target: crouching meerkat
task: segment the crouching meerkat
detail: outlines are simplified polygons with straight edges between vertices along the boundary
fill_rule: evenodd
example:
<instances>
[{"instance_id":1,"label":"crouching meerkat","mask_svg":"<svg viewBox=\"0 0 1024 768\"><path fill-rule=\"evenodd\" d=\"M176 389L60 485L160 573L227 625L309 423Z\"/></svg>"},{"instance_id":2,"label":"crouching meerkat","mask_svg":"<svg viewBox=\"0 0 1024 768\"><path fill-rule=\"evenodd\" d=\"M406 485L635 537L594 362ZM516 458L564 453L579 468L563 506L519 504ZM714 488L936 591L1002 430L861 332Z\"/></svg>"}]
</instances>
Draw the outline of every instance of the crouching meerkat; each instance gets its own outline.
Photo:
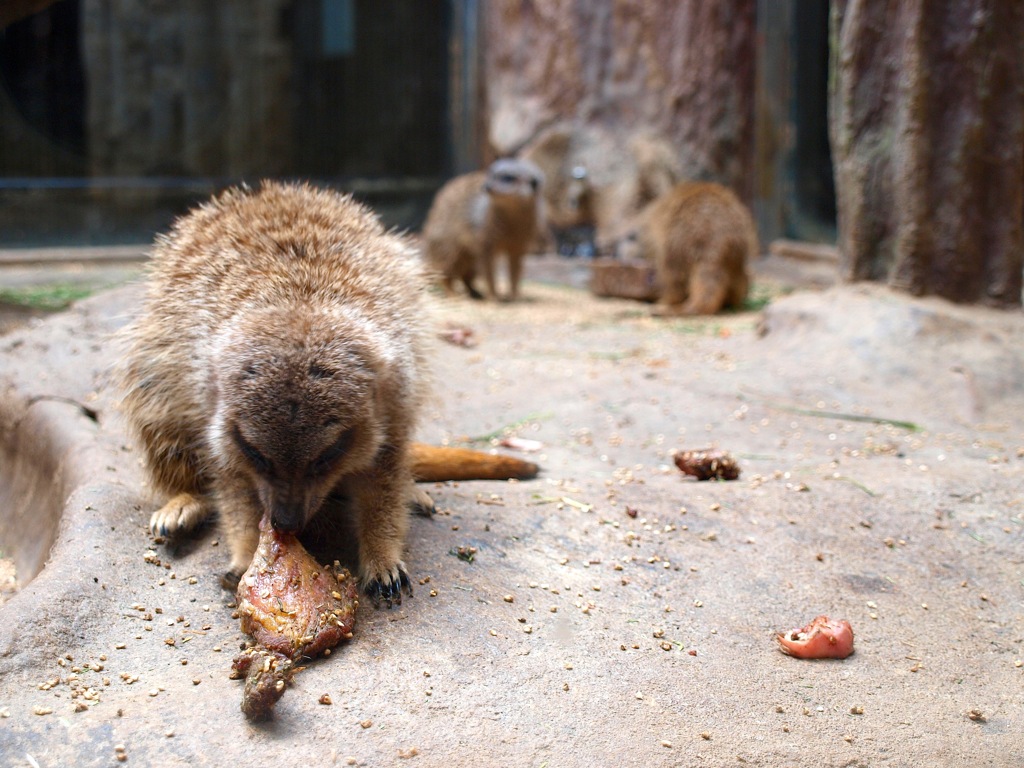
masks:
<instances>
[{"instance_id":1,"label":"crouching meerkat","mask_svg":"<svg viewBox=\"0 0 1024 768\"><path fill-rule=\"evenodd\" d=\"M508 260L509 300L518 298L523 259L536 233L541 216L540 197L543 175L537 166L526 160L506 158L493 162L488 169L459 176L446 183L435 196L423 228L423 239L428 262L439 274L447 293L452 294L454 281L461 280L471 298L483 298L474 284L478 269L483 272L488 298L497 299L495 265L498 254L504 253Z\"/></svg>"},{"instance_id":2,"label":"crouching meerkat","mask_svg":"<svg viewBox=\"0 0 1024 768\"><path fill-rule=\"evenodd\" d=\"M658 300L654 313L661 315L692 315L715 314L725 307L741 307L750 289L747 262L759 255L758 237L750 212L734 193L722 185L708 182L685 182L676 185L652 202L639 213L625 236L617 243L616 254L620 257L637 257L650 261L655 266Z\"/></svg>"},{"instance_id":3,"label":"crouching meerkat","mask_svg":"<svg viewBox=\"0 0 1024 768\"><path fill-rule=\"evenodd\" d=\"M408 456L410 439L425 392L425 278L419 256L403 238L387 232L371 212L347 196L306 186L265 182L259 189L233 188L181 218L155 243L146 298L140 316L124 331L125 351L119 374L126 417L144 452L152 487L170 501L152 515L151 530L168 536L194 528L217 509L231 553L230 568L222 581L232 589L249 564L257 546L259 520L267 512L275 529L299 533L335 491L347 496L355 513L361 584L374 601L398 602L410 583L402 560L409 505L415 498Z\"/></svg>"}]
</instances>

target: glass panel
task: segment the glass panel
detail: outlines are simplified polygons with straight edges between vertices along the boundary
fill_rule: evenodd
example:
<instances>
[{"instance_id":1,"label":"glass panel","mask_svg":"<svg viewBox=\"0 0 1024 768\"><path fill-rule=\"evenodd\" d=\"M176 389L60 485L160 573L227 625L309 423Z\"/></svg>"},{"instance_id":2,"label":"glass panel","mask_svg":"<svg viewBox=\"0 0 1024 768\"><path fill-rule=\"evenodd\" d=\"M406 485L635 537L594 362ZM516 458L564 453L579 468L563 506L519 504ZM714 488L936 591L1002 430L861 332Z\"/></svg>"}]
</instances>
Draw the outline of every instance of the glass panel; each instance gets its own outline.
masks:
<instances>
[{"instance_id":1,"label":"glass panel","mask_svg":"<svg viewBox=\"0 0 1024 768\"><path fill-rule=\"evenodd\" d=\"M432 193L447 174L451 152L446 140L449 3L438 0L249 0L154 2L145 0L63 0L0 31L0 247L79 243L144 242L185 208L226 184L269 177L306 178L351 190L379 209L390 225L415 226L421 220Z\"/></svg>"}]
</instances>

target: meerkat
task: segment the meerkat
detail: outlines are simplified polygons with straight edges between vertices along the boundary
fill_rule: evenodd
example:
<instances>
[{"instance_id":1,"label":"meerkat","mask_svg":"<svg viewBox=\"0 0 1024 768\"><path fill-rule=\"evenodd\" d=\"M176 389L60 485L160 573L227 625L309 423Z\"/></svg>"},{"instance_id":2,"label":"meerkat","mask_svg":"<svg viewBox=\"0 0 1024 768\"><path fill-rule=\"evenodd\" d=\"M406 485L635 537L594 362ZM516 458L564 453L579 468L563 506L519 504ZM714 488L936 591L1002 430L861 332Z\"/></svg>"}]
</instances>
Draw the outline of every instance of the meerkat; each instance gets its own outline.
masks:
<instances>
[{"instance_id":1,"label":"meerkat","mask_svg":"<svg viewBox=\"0 0 1024 768\"><path fill-rule=\"evenodd\" d=\"M125 415L145 454L152 488L170 500L153 514L150 525L154 534L173 535L196 527L216 509L230 549L230 566L222 581L231 589L250 563L258 541L258 523L265 513L278 531L300 532L336 492L350 499L356 522L361 585L374 601L398 602L411 587L402 556L410 501L424 502L414 490L409 458L410 438L426 393L427 330L423 265L414 248L403 238L385 230L374 214L348 196L307 186L266 182L258 189L232 188L181 218L155 243L147 293L140 317L123 332L126 346L120 374Z\"/></svg>"},{"instance_id":2,"label":"meerkat","mask_svg":"<svg viewBox=\"0 0 1024 768\"><path fill-rule=\"evenodd\" d=\"M454 293L453 282L460 279L472 299L484 298L474 285L478 268L483 272L488 298L497 299L495 263L498 253L505 253L508 262L509 300L518 299L523 259L534 237L542 216L539 203L544 174L532 162L507 158L494 161L488 169L456 177L443 186L436 195L423 228L423 237L427 260L439 274L448 294Z\"/></svg>"},{"instance_id":3,"label":"meerkat","mask_svg":"<svg viewBox=\"0 0 1024 768\"><path fill-rule=\"evenodd\" d=\"M749 290L748 262L759 254L758 238L750 212L734 193L722 185L709 182L685 182L677 185L651 203L637 215L629 232L618 244L616 251L619 257L640 257L653 263L658 286L658 298L654 313L660 315L695 315L716 313L725 307L741 307Z\"/></svg>"}]
</instances>

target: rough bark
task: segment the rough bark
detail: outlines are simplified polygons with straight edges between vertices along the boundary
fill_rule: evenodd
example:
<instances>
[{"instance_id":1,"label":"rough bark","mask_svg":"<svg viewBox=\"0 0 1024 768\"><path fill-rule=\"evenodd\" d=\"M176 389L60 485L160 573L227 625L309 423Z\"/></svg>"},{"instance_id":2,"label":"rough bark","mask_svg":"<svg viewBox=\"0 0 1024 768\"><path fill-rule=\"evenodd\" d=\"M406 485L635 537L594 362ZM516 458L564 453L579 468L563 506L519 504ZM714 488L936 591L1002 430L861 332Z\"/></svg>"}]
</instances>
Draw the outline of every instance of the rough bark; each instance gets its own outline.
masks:
<instances>
[{"instance_id":1,"label":"rough bark","mask_svg":"<svg viewBox=\"0 0 1024 768\"><path fill-rule=\"evenodd\" d=\"M841 267L844 279L885 281L895 288L917 295L938 295L957 302L976 302L1002 307L1020 306L1024 245L1024 4L997 0L836 0L833 6L833 75L830 97L830 116L835 170Z\"/></svg>"},{"instance_id":2,"label":"rough bark","mask_svg":"<svg viewBox=\"0 0 1024 768\"><path fill-rule=\"evenodd\" d=\"M494 154L514 152L550 126L568 121L580 126L596 126L622 137L656 134L669 141L676 149L683 174L690 178L712 178L732 187L748 200L752 192L753 74L756 0L498 0L486 4L484 52L490 141Z\"/></svg>"}]
</instances>

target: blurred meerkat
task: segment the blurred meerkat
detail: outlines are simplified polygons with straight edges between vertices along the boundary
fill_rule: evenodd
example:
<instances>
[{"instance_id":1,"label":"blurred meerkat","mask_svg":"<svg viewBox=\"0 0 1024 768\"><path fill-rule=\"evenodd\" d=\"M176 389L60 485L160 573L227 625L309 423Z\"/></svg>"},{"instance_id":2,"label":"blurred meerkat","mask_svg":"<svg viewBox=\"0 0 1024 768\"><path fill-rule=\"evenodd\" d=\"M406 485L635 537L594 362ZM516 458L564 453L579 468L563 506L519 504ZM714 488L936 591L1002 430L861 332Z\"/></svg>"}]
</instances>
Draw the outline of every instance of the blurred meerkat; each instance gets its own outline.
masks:
<instances>
[{"instance_id":1,"label":"blurred meerkat","mask_svg":"<svg viewBox=\"0 0 1024 768\"><path fill-rule=\"evenodd\" d=\"M427 260L438 273L447 292L452 293L454 281L461 280L471 298L483 298L473 284L479 268L483 272L488 298L496 299L495 261L498 253L504 253L508 259L509 300L518 298L523 259L534 237L541 215L539 200L544 174L530 161L507 158L494 161L488 169L459 176L446 183L436 195L423 228L423 237Z\"/></svg>"},{"instance_id":2,"label":"blurred meerkat","mask_svg":"<svg viewBox=\"0 0 1024 768\"><path fill-rule=\"evenodd\" d=\"M350 498L355 511L362 586L374 600L399 601L410 584L402 558L409 502L430 503L414 490L409 459L410 439L425 393L426 324L422 262L407 241L386 231L371 212L347 196L306 186L267 183L257 190L233 188L181 218L155 244L147 296L140 317L125 330L126 351L120 373L125 414L144 451L153 488L170 499L150 520L153 533L170 535L196 527L217 508L232 559L224 583L232 588L249 564L258 542L258 522L265 512L277 530L300 532L336 490Z\"/></svg>"},{"instance_id":3,"label":"blurred meerkat","mask_svg":"<svg viewBox=\"0 0 1024 768\"><path fill-rule=\"evenodd\" d=\"M722 185L709 182L685 182L676 185L641 211L635 219L629 232L617 245L617 255L621 258L639 257L654 263L658 287L658 303L654 313L662 315L695 315L716 313L725 307L741 307L749 290L747 262L759 255L758 237L750 212L734 193Z\"/></svg>"}]
</instances>

